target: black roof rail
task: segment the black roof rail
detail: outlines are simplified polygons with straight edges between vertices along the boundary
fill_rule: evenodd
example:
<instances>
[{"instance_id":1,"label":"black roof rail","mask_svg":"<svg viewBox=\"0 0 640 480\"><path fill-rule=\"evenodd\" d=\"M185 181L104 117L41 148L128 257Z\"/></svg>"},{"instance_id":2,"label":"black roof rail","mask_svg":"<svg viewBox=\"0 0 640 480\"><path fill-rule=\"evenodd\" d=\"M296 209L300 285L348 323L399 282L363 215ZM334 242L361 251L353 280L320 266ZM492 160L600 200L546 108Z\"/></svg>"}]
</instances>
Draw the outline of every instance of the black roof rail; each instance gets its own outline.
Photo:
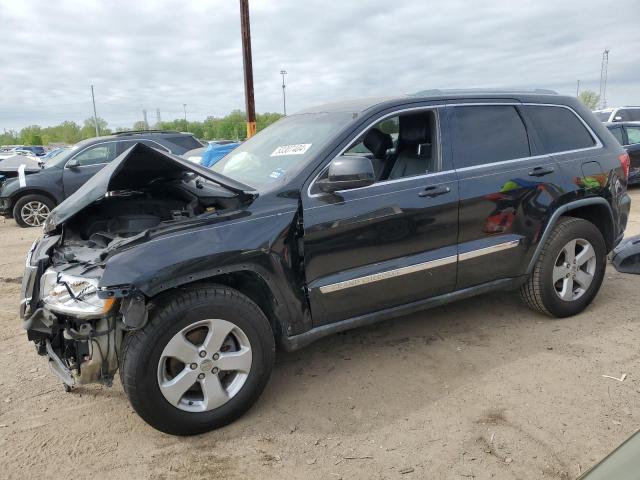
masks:
<instances>
[{"instance_id":1,"label":"black roof rail","mask_svg":"<svg viewBox=\"0 0 640 480\"><path fill-rule=\"evenodd\" d=\"M546 94L559 95L556 91L548 89L511 89L487 88L489 89L481 88L471 88L469 89L429 89L410 94L410 96L437 96L452 95L475 94Z\"/></svg>"},{"instance_id":2,"label":"black roof rail","mask_svg":"<svg viewBox=\"0 0 640 480\"><path fill-rule=\"evenodd\" d=\"M176 134L180 134L183 132L180 132L172 130L159 130L155 129L157 130L135 130L115 132L113 135L118 136L123 136L139 134L158 133Z\"/></svg>"}]
</instances>

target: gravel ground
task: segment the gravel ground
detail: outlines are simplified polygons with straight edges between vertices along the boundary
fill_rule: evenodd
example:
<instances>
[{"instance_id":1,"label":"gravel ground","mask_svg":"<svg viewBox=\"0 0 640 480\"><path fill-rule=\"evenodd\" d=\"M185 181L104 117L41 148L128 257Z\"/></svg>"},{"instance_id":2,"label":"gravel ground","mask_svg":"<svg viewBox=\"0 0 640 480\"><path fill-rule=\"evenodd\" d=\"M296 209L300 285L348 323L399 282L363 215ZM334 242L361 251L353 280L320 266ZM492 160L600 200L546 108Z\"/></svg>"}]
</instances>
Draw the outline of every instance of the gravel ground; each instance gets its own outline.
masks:
<instances>
[{"instance_id":1,"label":"gravel ground","mask_svg":"<svg viewBox=\"0 0 640 480\"><path fill-rule=\"evenodd\" d=\"M0 461L3 478L103 478L116 479L227 478L373 479L378 478L483 479L488 478L573 479L638 429L640 417L639 316L635 301L640 287L640 277L619 274L609 267L602 290L593 304L580 316L562 320L549 319L525 309L514 294L487 295L327 338L297 353L278 352L277 364L265 393L250 412L229 427L194 438L174 438L151 429L132 411L117 379L113 388L87 386L66 394L26 338L16 314L25 251L40 231L19 229L13 221L0 222ZM640 210L633 211L627 235L640 234ZM622 383L602 375L620 376L628 374ZM635 202L640 202L640 189L632 192Z\"/></svg>"}]
</instances>

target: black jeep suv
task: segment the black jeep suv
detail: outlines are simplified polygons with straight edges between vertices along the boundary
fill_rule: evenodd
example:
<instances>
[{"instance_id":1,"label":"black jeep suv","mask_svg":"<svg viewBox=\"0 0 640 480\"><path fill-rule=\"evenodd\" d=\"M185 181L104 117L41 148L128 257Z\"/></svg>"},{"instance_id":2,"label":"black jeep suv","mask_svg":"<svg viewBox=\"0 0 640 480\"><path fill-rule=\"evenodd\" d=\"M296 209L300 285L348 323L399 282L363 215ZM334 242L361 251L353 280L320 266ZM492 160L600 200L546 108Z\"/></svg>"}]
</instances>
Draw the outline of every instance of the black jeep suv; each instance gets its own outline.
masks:
<instances>
[{"instance_id":1,"label":"black jeep suv","mask_svg":"<svg viewBox=\"0 0 640 480\"><path fill-rule=\"evenodd\" d=\"M40 168L32 162L19 168L14 167L4 172L0 162L0 215L7 217L13 216L19 226L24 227L41 226L51 210L74 192L90 178L119 155L138 142L167 152L179 155L191 149L201 147L201 143L191 135L178 132L164 131L128 131L81 141L62 154L52 158Z\"/></svg>"},{"instance_id":2,"label":"black jeep suv","mask_svg":"<svg viewBox=\"0 0 640 480\"><path fill-rule=\"evenodd\" d=\"M122 154L54 210L45 223L43 236L29 251L19 310L29 337L66 386L98 382L109 385L117 370L132 407L153 427L174 434L193 434L226 425L247 410L260 395L272 370L276 344L290 351L330 334L494 290L518 290L528 307L560 318L579 313L592 301L602 284L608 252L622 239L631 203L626 192L629 157L604 125L575 98L533 92L467 93L439 91L423 95L325 105L284 118L241 145L209 169L140 144Z\"/></svg>"}]
</instances>

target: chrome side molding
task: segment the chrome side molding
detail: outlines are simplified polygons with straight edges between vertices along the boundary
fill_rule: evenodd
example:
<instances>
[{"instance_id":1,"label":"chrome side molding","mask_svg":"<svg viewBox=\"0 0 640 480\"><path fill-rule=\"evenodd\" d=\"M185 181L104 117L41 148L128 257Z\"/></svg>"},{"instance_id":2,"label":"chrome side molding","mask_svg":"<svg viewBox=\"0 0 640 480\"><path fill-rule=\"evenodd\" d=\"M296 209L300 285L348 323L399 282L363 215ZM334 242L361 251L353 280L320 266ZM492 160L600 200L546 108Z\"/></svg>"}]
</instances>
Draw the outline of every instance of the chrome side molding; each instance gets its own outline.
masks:
<instances>
[{"instance_id":1,"label":"chrome side molding","mask_svg":"<svg viewBox=\"0 0 640 480\"><path fill-rule=\"evenodd\" d=\"M458 255L449 256L421 263L356 278L319 287L320 293L325 294L372 283L443 266L462 261L467 260L517 247L520 245L520 240L518 239L463 253Z\"/></svg>"}]
</instances>

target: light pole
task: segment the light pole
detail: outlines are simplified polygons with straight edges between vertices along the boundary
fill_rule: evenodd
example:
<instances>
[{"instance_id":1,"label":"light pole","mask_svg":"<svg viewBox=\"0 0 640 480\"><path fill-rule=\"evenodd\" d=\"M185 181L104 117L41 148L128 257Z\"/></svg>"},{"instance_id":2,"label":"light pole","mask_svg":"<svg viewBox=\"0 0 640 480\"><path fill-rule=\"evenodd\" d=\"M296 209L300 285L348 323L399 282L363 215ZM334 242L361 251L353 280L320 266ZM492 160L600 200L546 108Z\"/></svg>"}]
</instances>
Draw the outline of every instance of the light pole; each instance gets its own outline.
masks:
<instances>
[{"instance_id":1,"label":"light pole","mask_svg":"<svg viewBox=\"0 0 640 480\"><path fill-rule=\"evenodd\" d=\"M577 80L577 82L576 97L580 96L579 95L580 89L580 80Z\"/></svg>"},{"instance_id":2,"label":"light pole","mask_svg":"<svg viewBox=\"0 0 640 480\"><path fill-rule=\"evenodd\" d=\"M286 116L286 95L285 90L286 86L285 81L285 76L287 73L287 71L283 69L283 70L279 71L282 76L282 82L283 102L283 106L284 116Z\"/></svg>"}]
</instances>

